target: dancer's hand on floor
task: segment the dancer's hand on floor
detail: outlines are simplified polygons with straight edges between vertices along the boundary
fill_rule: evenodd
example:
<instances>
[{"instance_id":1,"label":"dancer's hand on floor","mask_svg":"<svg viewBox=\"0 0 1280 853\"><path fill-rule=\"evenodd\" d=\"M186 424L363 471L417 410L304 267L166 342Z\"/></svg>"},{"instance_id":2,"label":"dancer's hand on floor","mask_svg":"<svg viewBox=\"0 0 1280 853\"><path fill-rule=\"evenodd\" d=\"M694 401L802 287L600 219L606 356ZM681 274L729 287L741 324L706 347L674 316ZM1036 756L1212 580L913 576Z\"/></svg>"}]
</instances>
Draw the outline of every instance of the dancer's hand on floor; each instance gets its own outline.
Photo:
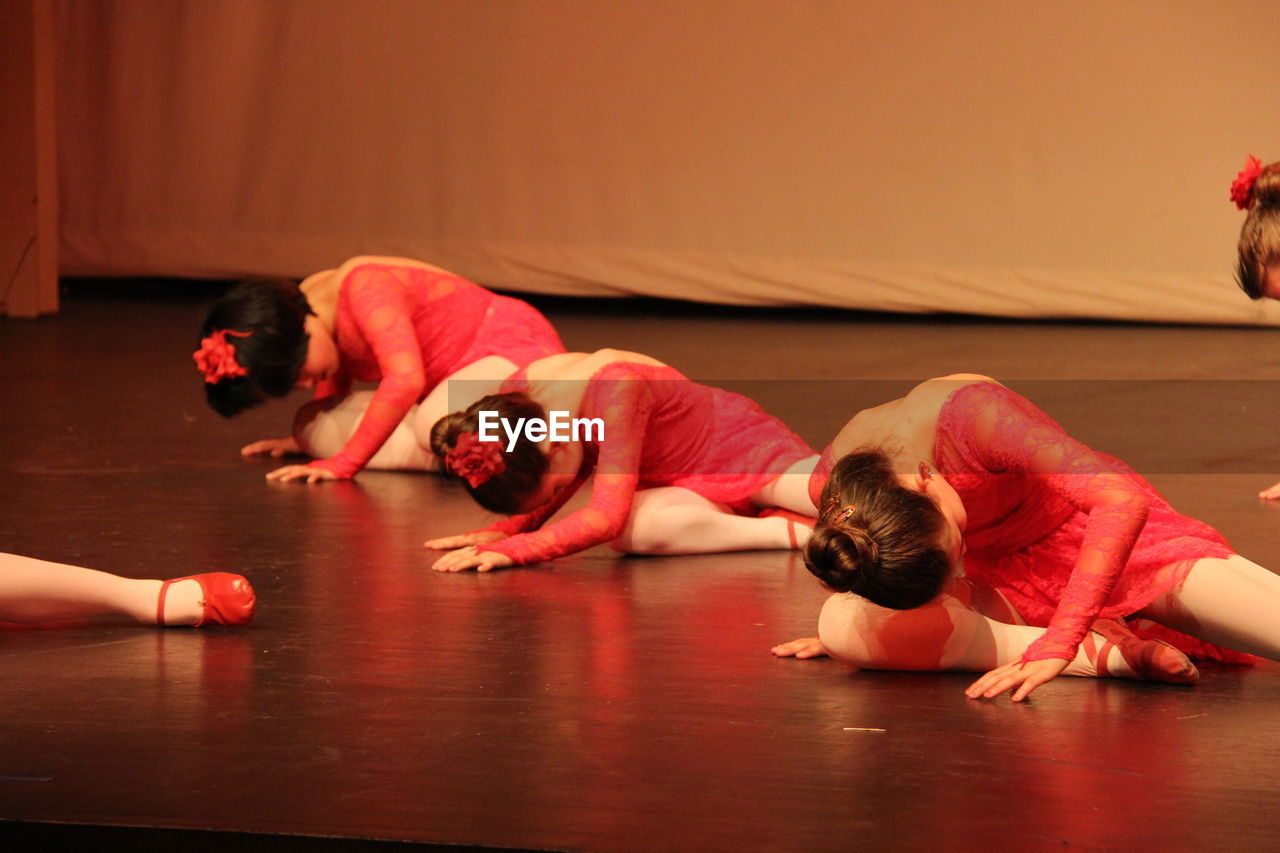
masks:
<instances>
[{"instance_id":1,"label":"dancer's hand on floor","mask_svg":"<svg viewBox=\"0 0 1280 853\"><path fill-rule=\"evenodd\" d=\"M495 569L511 566L513 562L511 558L503 554L486 551L480 551L474 546L469 546L458 550L452 551L439 559L432 567L437 572L456 572L474 569L479 572L485 572Z\"/></svg>"},{"instance_id":2,"label":"dancer's hand on floor","mask_svg":"<svg viewBox=\"0 0 1280 853\"><path fill-rule=\"evenodd\" d=\"M280 458L287 455L305 455L295 439L291 436L283 439L269 439L257 441L244 446L240 451L243 456L268 455L273 458Z\"/></svg>"},{"instance_id":3,"label":"dancer's hand on floor","mask_svg":"<svg viewBox=\"0 0 1280 853\"><path fill-rule=\"evenodd\" d=\"M1037 687L1054 679L1065 670L1069 662L1061 659L1046 659L1024 663L1018 661L1002 666L985 674L964 691L969 698L993 698L1009 690L1014 690L1012 700L1016 702L1024 699Z\"/></svg>"},{"instance_id":4,"label":"dancer's hand on floor","mask_svg":"<svg viewBox=\"0 0 1280 853\"><path fill-rule=\"evenodd\" d=\"M826 652L818 637L805 637L774 646L771 650L774 655L780 657L793 657L801 659L825 656Z\"/></svg>"},{"instance_id":5,"label":"dancer's hand on floor","mask_svg":"<svg viewBox=\"0 0 1280 853\"><path fill-rule=\"evenodd\" d=\"M324 468L302 465L288 465L276 469L268 473L265 477L270 481L285 483L300 480L310 483L341 479L338 475Z\"/></svg>"},{"instance_id":6,"label":"dancer's hand on floor","mask_svg":"<svg viewBox=\"0 0 1280 853\"><path fill-rule=\"evenodd\" d=\"M1280 483L1278 483L1264 490L1259 493L1258 498L1265 500L1273 500L1280 499Z\"/></svg>"},{"instance_id":7,"label":"dancer's hand on floor","mask_svg":"<svg viewBox=\"0 0 1280 853\"><path fill-rule=\"evenodd\" d=\"M496 541L506 537L502 532L487 530L482 530L467 533L433 539L425 542L423 548L437 550L451 550Z\"/></svg>"}]
</instances>

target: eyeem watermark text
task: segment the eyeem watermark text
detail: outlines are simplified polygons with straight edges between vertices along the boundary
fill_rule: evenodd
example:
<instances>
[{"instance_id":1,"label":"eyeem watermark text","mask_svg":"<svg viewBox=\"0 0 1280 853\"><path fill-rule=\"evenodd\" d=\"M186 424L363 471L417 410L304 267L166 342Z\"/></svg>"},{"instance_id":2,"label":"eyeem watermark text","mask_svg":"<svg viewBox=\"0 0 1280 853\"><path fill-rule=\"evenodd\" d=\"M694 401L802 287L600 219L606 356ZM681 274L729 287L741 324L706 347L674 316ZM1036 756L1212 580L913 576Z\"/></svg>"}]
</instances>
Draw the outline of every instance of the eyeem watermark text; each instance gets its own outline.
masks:
<instances>
[{"instance_id":1,"label":"eyeem watermark text","mask_svg":"<svg viewBox=\"0 0 1280 853\"><path fill-rule=\"evenodd\" d=\"M559 410L550 411L548 420L537 418L518 418L513 421L500 417L498 411L482 410L478 412L478 439L483 442L500 441L502 437L499 430L507 436L506 452L511 452L522 434L532 442L554 441L604 441L604 422L602 418L570 418L570 412Z\"/></svg>"}]
</instances>

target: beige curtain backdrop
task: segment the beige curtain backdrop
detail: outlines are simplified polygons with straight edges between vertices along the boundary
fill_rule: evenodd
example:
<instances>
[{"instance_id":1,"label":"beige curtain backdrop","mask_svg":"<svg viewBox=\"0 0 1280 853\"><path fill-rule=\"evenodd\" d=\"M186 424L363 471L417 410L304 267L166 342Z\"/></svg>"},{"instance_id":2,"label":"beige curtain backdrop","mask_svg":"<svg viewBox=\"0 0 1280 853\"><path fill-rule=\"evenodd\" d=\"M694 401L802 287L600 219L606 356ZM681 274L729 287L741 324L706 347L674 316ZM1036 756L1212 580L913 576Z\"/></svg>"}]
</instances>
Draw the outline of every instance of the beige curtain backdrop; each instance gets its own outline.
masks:
<instances>
[{"instance_id":1,"label":"beige curtain backdrop","mask_svg":"<svg viewBox=\"0 0 1280 853\"><path fill-rule=\"evenodd\" d=\"M962 0L420 0L60 0L58 41L62 270L69 274L219 277L266 273L299 276L363 252L424 258L491 286L518 291L600 295L642 294L726 303L831 305L891 311L1241 323L1269 322L1271 307L1247 301L1233 283L1234 244L1242 217L1226 199L1246 153L1280 160L1280 3L1156 0L1039 3Z\"/></svg>"}]
</instances>

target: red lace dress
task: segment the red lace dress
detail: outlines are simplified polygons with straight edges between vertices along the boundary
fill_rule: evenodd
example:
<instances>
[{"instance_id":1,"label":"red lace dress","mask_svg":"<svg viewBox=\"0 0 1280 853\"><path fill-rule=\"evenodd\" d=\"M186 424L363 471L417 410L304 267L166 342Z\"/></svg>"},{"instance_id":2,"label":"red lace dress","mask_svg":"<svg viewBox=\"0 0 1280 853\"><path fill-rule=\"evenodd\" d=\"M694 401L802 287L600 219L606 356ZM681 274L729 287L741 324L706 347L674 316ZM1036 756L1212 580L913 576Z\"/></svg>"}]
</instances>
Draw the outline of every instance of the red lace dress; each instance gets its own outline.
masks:
<instances>
[{"instance_id":1,"label":"red lace dress","mask_svg":"<svg viewBox=\"0 0 1280 853\"><path fill-rule=\"evenodd\" d=\"M1066 434L1058 424L1026 399L998 383L984 382L962 386L950 394L940 411L936 435L936 468L957 491L968 513L963 574L999 589L1029 624L1048 627L1044 635L1028 648L1024 659L1072 658L1095 618L1130 616L1182 581L1199 558L1223 558L1233 553L1225 539L1209 525L1177 513L1145 479L1120 460L1087 447ZM1237 661L1252 660L1249 656L1224 650L1159 625L1137 632L1166 640L1195 656ZM826 452L809 484L816 501L835 460Z\"/></svg>"},{"instance_id":2,"label":"red lace dress","mask_svg":"<svg viewBox=\"0 0 1280 853\"><path fill-rule=\"evenodd\" d=\"M454 372L488 355L501 355L520 366L565 350L552 326L535 308L520 300L498 295L455 275L414 266L370 263L352 268L339 285L334 334L341 360L338 376L315 391L318 398L348 393L353 380L379 383L370 404L354 434L336 456L310 463L346 479L364 467L416 403Z\"/></svg>"},{"instance_id":3,"label":"red lace dress","mask_svg":"<svg viewBox=\"0 0 1280 853\"><path fill-rule=\"evenodd\" d=\"M588 380L577 418L600 418L604 425L604 441L585 443L584 462L576 480L550 503L531 513L509 517L482 529L501 532L508 537L479 548L504 554L518 565L551 559L611 541L620 534L629 516L635 491L646 487L681 486L748 516L755 513L749 497L815 451L788 428L742 395L695 383L671 367L621 362L605 365ZM590 504L558 521L542 526L589 477L593 477ZM503 391L527 391L528 383L522 372L506 380Z\"/></svg>"}]
</instances>

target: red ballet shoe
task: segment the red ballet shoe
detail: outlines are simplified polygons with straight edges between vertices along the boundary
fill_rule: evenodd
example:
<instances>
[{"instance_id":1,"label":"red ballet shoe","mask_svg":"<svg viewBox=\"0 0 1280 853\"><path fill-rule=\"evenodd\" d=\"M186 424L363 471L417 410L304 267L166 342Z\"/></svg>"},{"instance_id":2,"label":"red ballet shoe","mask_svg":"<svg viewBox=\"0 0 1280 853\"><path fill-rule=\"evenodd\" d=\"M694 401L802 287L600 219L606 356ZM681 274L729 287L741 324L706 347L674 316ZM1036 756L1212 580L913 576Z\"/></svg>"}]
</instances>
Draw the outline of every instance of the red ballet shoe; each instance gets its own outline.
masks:
<instances>
[{"instance_id":1,"label":"red ballet shoe","mask_svg":"<svg viewBox=\"0 0 1280 853\"><path fill-rule=\"evenodd\" d=\"M164 581L159 594L157 610L157 623L164 626L164 605L169 586L180 581L195 579L202 589L202 615L193 627L201 627L211 622L222 626L238 626L248 624L252 618L256 601L253 590L247 579L240 575L222 572L215 572L183 577Z\"/></svg>"},{"instance_id":2,"label":"red ballet shoe","mask_svg":"<svg viewBox=\"0 0 1280 853\"><path fill-rule=\"evenodd\" d=\"M781 517L787 519L790 544L790 549L799 550L798 538L796 534L796 524L802 525L812 530L816 524L816 519L783 508L775 507L770 507L760 511L757 517Z\"/></svg>"},{"instance_id":3,"label":"red ballet shoe","mask_svg":"<svg viewBox=\"0 0 1280 853\"><path fill-rule=\"evenodd\" d=\"M1199 677L1198 669L1184 653L1162 640L1143 640L1131 632L1123 623L1108 619L1098 619L1092 626L1092 630L1102 635L1106 640L1097 656L1096 667L1099 677L1110 676L1106 663L1111 646L1117 647L1126 662L1140 678L1161 683L1189 686L1196 684Z\"/></svg>"}]
</instances>

